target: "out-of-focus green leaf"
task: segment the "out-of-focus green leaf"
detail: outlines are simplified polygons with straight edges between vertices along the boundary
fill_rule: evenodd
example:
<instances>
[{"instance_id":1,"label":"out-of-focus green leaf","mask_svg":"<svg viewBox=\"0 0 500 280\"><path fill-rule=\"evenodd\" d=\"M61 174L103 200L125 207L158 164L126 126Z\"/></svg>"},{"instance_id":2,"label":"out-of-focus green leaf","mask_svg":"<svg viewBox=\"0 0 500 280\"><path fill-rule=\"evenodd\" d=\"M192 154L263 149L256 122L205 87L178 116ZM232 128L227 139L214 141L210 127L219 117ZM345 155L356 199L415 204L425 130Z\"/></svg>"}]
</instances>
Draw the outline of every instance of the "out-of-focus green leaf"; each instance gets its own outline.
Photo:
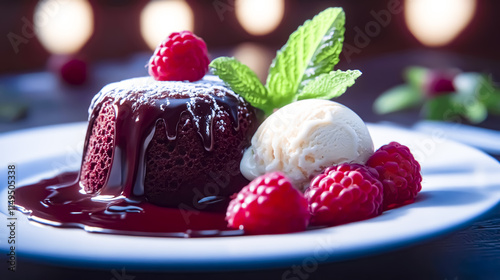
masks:
<instances>
[{"instance_id":1,"label":"out-of-focus green leaf","mask_svg":"<svg viewBox=\"0 0 500 280\"><path fill-rule=\"evenodd\" d=\"M404 72L404 77L408 84L418 89L422 90L424 82L425 82L425 78L429 70L427 68L414 66L416 67L408 67Z\"/></svg>"},{"instance_id":2,"label":"out-of-focus green leaf","mask_svg":"<svg viewBox=\"0 0 500 280\"><path fill-rule=\"evenodd\" d=\"M486 106L487 110L494 114L500 114L500 90L496 88L491 78L491 77L485 75L481 75L477 87L477 95L479 100Z\"/></svg>"},{"instance_id":3,"label":"out-of-focus green leaf","mask_svg":"<svg viewBox=\"0 0 500 280\"><path fill-rule=\"evenodd\" d=\"M452 95L443 95L434 98L427 101L423 109L426 119L434 120L438 120L457 121L460 115L460 108L454 100Z\"/></svg>"},{"instance_id":4,"label":"out-of-focus green leaf","mask_svg":"<svg viewBox=\"0 0 500 280\"><path fill-rule=\"evenodd\" d=\"M468 119L471 123L479 123L485 120L487 116L487 109L485 105L477 100L472 100L471 102L463 104L463 113L464 117Z\"/></svg>"},{"instance_id":5,"label":"out-of-focus green leaf","mask_svg":"<svg viewBox=\"0 0 500 280\"><path fill-rule=\"evenodd\" d=\"M488 99L483 100L483 104L485 105L489 112L493 114L500 115L500 91L496 90L495 90L486 98Z\"/></svg>"},{"instance_id":6,"label":"out-of-focus green leaf","mask_svg":"<svg viewBox=\"0 0 500 280\"><path fill-rule=\"evenodd\" d=\"M423 98L419 91L415 88L411 86L405 85L401 85L393 88L387 91L377 98L374 103L373 108L376 113L381 114L385 114L401 110L410 108L418 105L422 103Z\"/></svg>"},{"instance_id":7,"label":"out-of-focus green leaf","mask_svg":"<svg viewBox=\"0 0 500 280\"><path fill-rule=\"evenodd\" d=\"M436 120L441 120L457 122L461 121L462 119L466 119L472 123L479 123L485 120L487 116L487 111L486 106L473 97L465 98L456 94L450 94L441 96L428 100L425 105L424 110L427 119Z\"/></svg>"},{"instance_id":8,"label":"out-of-focus green leaf","mask_svg":"<svg viewBox=\"0 0 500 280\"><path fill-rule=\"evenodd\" d=\"M496 114L500 115L500 89L495 85L490 76L484 74L472 72L457 74L453 81L456 91L432 97L429 96L425 97L423 93L425 85L425 81L431 70L423 67L410 67L405 70L404 76L407 84L393 88L378 98L374 105L374 110L378 113L386 113L404 109L405 108L424 103L422 110L425 118L433 120L442 120L458 122L466 120L472 123L480 123L486 119L488 113Z\"/></svg>"},{"instance_id":9,"label":"out-of-focus green leaf","mask_svg":"<svg viewBox=\"0 0 500 280\"><path fill-rule=\"evenodd\" d=\"M0 122L11 122L19 120L25 117L27 113L28 108L26 104L17 102L4 102L0 103Z\"/></svg>"}]
</instances>

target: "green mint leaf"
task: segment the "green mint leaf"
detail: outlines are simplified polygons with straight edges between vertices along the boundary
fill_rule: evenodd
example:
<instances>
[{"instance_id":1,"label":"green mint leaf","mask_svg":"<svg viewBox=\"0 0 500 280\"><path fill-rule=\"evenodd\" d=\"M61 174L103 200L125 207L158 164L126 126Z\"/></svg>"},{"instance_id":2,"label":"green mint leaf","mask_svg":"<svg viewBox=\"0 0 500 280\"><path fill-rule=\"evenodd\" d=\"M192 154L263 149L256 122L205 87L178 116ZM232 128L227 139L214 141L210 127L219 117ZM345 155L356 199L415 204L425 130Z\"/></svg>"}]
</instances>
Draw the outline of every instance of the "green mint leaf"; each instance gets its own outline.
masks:
<instances>
[{"instance_id":1,"label":"green mint leaf","mask_svg":"<svg viewBox=\"0 0 500 280\"><path fill-rule=\"evenodd\" d=\"M251 69L234 58L226 57L219 57L211 62L209 66L212 68L214 74L220 77L224 82L230 86L233 91L240 95L253 106L263 110L267 114L272 112L273 108L268 101L268 91L260 81L255 73Z\"/></svg>"},{"instance_id":2,"label":"green mint leaf","mask_svg":"<svg viewBox=\"0 0 500 280\"><path fill-rule=\"evenodd\" d=\"M276 109L295 100L298 91L319 75L329 73L338 62L343 43L345 30L344 26L345 22L345 12L340 8L328 8L314 17L312 20L308 20L293 33L285 45L278 51L276 56L271 65L267 79L266 86L271 96L271 102Z\"/></svg>"},{"instance_id":3,"label":"green mint leaf","mask_svg":"<svg viewBox=\"0 0 500 280\"><path fill-rule=\"evenodd\" d=\"M378 114L386 114L410 108L414 107L422 103L423 99L421 94L419 90L414 87L406 85L400 85L388 90L378 97L375 101L373 105L374 111Z\"/></svg>"},{"instance_id":4,"label":"green mint leaf","mask_svg":"<svg viewBox=\"0 0 500 280\"><path fill-rule=\"evenodd\" d=\"M357 70L350 70L344 71L338 70L336 71L331 71L330 73L317 76L314 80L310 81L300 92L297 96L298 101L299 100L316 98L319 99L330 99L338 97L346 91L348 87L352 86L357 78L363 73Z\"/></svg>"}]
</instances>

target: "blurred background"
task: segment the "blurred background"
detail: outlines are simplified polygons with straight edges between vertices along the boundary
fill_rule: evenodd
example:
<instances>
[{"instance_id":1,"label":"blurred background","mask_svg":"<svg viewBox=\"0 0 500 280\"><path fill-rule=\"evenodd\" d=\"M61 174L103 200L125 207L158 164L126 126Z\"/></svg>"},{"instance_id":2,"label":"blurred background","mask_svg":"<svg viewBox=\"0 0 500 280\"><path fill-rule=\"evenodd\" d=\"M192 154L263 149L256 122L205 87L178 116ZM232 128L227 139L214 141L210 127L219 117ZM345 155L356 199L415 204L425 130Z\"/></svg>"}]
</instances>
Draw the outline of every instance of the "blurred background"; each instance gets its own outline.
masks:
<instances>
[{"instance_id":1,"label":"blurred background","mask_svg":"<svg viewBox=\"0 0 500 280\"><path fill-rule=\"evenodd\" d=\"M275 53L287 40L290 33L306 20L328 7L343 7L346 13L346 29L344 47L337 69L359 69L364 73L338 101L350 107L366 121L388 123L415 129L424 117L421 107L382 115L374 112L372 105L382 93L405 82L403 72L408 66L418 66L436 69L457 69L461 71L484 73L494 81L500 82L500 1L494 0L156 0L17 0L0 2L0 136L17 130L64 123L83 122L88 118L88 107L93 96L108 83L148 74L146 66L157 44L173 31L190 30L206 41L212 59L222 55L234 56L254 70L263 81ZM420 274L446 270L451 277L460 273L471 276L470 271L481 272L491 264L496 268L485 269L484 279L496 279L492 275L498 273L498 258L493 258L498 242L498 221L475 226L477 233L461 232L453 241L430 243L413 251L403 251L381 259L378 255L360 262L333 264L329 272L338 273L339 268L350 273L362 267L372 267L366 271L380 271L380 276L386 268L374 259L390 264L400 260L407 262L405 274L419 272L414 269L414 263L427 262ZM455 126L445 132L451 137L469 136L470 144L485 150L500 160L500 117L490 114L485 120L475 124L474 129L488 128L488 132L464 131ZM43 274L43 267L21 271L36 278ZM490 140L485 144L477 144L478 140ZM497 109L500 114L500 98ZM446 266L448 260L454 266Z\"/></svg>"},{"instance_id":2,"label":"blurred background","mask_svg":"<svg viewBox=\"0 0 500 280\"><path fill-rule=\"evenodd\" d=\"M382 115L375 114L371 108L376 97L386 90L403 82L402 72L407 66L415 65L439 69L451 68L486 73L495 81L500 80L500 39L498 35L500 2L492 0L306 0L39 0L21 0L17 1L0 1L0 34L4 35L0 43L0 132L51 124L83 121L87 120L87 108L93 95L107 83L133 77L147 75L146 65L156 45L172 31L190 30L205 40L212 58L223 55L234 56L252 68L263 81L275 52L285 43L289 35L302 23L327 7L338 6L343 7L347 17L344 47L338 69L360 69L364 74L352 88L339 100L359 113L362 118L369 122L390 121L409 126L420 117L418 110ZM480 125L489 127L498 120L489 118Z\"/></svg>"}]
</instances>

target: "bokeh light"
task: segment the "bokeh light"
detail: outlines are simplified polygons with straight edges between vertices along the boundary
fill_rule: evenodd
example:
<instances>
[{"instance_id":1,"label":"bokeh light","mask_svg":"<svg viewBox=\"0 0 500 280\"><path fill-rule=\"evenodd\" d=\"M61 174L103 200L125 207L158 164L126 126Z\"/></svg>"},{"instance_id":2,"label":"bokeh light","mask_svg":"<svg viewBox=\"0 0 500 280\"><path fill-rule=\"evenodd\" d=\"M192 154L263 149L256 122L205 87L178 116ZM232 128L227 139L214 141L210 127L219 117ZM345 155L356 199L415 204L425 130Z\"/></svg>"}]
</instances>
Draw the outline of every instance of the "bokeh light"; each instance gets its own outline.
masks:
<instances>
[{"instance_id":1,"label":"bokeh light","mask_svg":"<svg viewBox=\"0 0 500 280\"><path fill-rule=\"evenodd\" d=\"M405 0L405 18L409 29L416 38L424 45L432 47L437 47L447 45L457 37L471 21L475 13L477 3L476 0Z\"/></svg>"},{"instance_id":2,"label":"bokeh light","mask_svg":"<svg viewBox=\"0 0 500 280\"><path fill-rule=\"evenodd\" d=\"M81 49L93 33L94 25L93 13L92 8L88 1L84 0L45 0L39 2L35 8L34 15L34 28L40 42L48 51L54 54L69 54L74 53Z\"/></svg>"},{"instance_id":3,"label":"bokeh light","mask_svg":"<svg viewBox=\"0 0 500 280\"><path fill-rule=\"evenodd\" d=\"M193 31L194 27L194 15L192 10L186 1L180 0L164 0L162 1L152 1L148 3L142 12L140 21L141 33L148 46L153 50L155 49L157 45L165 39L170 33L174 32L185 31L183 30Z\"/></svg>"},{"instance_id":4,"label":"bokeh light","mask_svg":"<svg viewBox=\"0 0 500 280\"><path fill-rule=\"evenodd\" d=\"M238 60L249 67L250 69L254 71L262 82L264 82L267 76L268 70L271 64L272 60L277 53L264 45L248 42L244 43L240 44L234 49L233 56Z\"/></svg>"},{"instance_id":5,"label":"bokeh light","mask_svg":"<svg viewBox=\"0 0 500 280\"><path fill-rule=\"evenodd\" d=\"M235 0L235 11L238 20L242 26L249 34L259 36L269 34L277 28L284 16L285 4L285 0Z\"/></svg>"}]
</instances>

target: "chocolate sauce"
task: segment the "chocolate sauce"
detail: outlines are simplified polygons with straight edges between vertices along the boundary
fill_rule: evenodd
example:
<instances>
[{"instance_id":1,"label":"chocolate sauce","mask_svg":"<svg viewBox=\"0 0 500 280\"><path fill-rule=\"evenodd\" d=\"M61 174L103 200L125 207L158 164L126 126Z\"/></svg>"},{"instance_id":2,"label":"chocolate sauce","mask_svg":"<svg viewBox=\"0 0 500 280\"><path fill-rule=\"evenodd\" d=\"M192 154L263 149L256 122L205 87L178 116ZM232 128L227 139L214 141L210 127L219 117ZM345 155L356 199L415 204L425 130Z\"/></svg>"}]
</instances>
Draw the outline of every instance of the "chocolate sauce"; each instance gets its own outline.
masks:
<instances>
[{"instance_id":1,"label":"chocolate sauce","mask_svg":"<svg viewBox=\"0 0 500 280\"><path fill-rule=\"evenodd\" d=\"M153 205L140 199L136 200L122 196L110 198L83 193L78 183L78 172L73 172L61 174L51 179L43 180L35 184L21 187L16 190L16 206L22 212L29 215L29 219L48 225L66 228L81 228L89 232L119 234L142 236L171 237L202 237L243 235L243 230L229 230L224 219L224 213L203 212L193 210L162 207Z\"/></svg>"}]
</instances>

